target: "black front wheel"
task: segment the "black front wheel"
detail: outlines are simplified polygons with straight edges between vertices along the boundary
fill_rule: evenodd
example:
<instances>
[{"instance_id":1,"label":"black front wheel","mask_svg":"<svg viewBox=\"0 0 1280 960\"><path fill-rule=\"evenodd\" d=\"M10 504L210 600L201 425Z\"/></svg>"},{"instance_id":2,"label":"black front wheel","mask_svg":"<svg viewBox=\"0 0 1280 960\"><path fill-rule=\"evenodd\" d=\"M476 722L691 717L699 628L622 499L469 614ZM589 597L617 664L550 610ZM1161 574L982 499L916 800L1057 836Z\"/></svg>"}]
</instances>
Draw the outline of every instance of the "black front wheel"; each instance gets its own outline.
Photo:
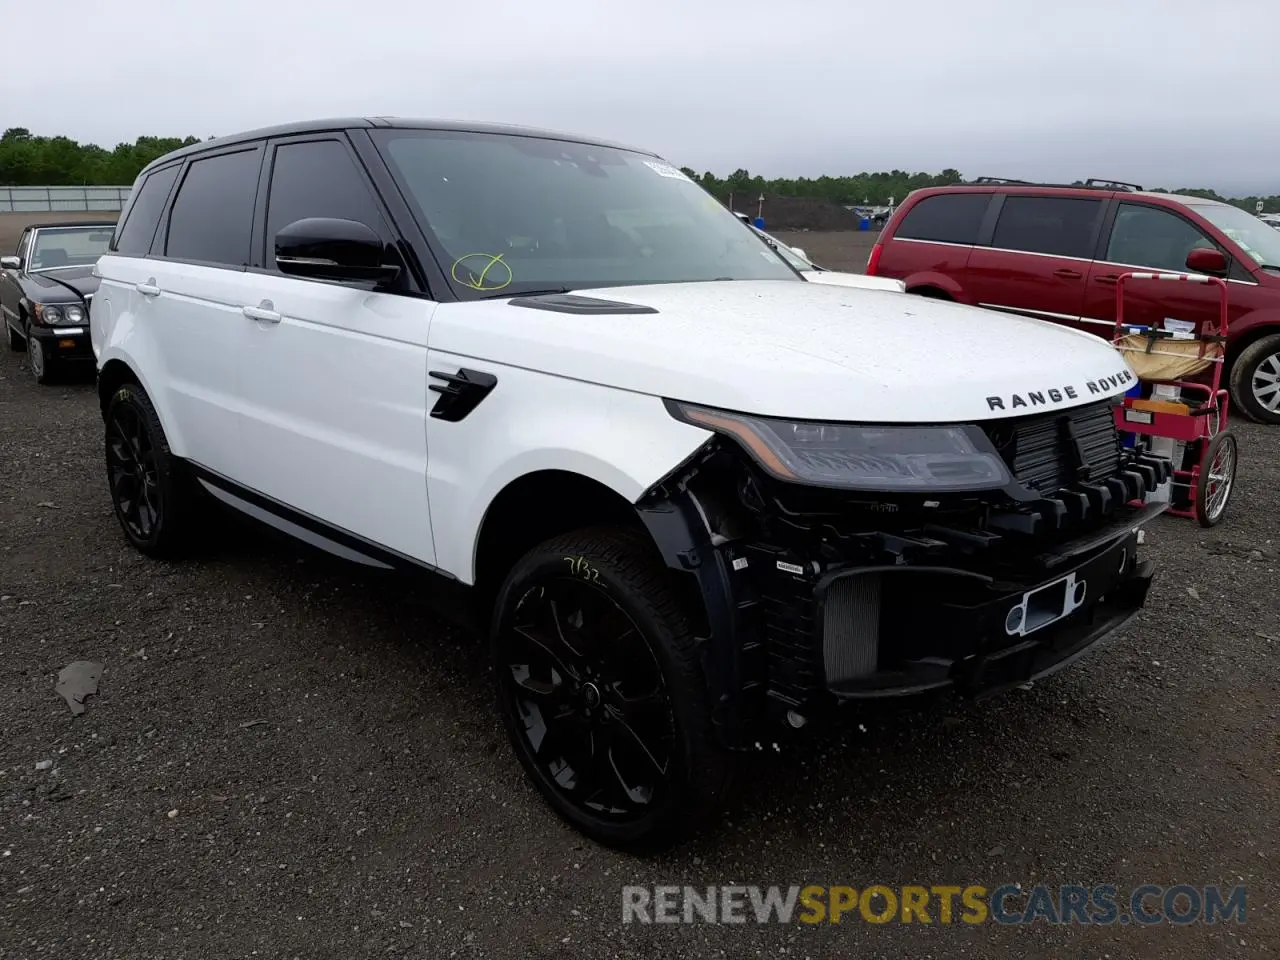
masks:
<instances>
[{"instance_id":1,"label":"black front wheel","mask_svg":"<svg viewBox=\"0 0 1280 960\"><path fill-rule=\"evenodd\" d=\"M106 413L105 455L109 487L116 515L128 539L137 549L154 556L171 556L181 553L189 545L194 492L181 462L173 456L153 404L143 388L136 384L125 384L116 391L109 402Z\"/></svg>"},{"instance_id":2,"label":"black front wheel","mask_svg":"<svg viewBox=\"0 0 1280 960\"><path fill-rule=\"evenodd\" d=\"M709 705L689 621L668 580L668 573L645 538L624 531L604 530L570 534L539 545L515 565L500 592L495 613L492 644L499 701L506 731L520 762L550 805L578 830L601 843L623 849L657 849L678 841L716 810L728 789L729 755L714 743Z\"/></svg>"}]
</instances>

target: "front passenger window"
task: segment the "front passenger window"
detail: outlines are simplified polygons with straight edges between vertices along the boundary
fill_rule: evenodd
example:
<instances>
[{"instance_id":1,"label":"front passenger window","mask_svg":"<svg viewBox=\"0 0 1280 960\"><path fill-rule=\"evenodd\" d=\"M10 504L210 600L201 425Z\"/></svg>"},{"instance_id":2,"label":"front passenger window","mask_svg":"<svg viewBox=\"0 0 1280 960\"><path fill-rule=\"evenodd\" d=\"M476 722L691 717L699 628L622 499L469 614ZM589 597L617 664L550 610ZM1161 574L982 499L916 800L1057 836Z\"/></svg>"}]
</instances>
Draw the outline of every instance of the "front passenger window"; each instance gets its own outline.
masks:
<instances>
[{"instance_id":1,"label":"front passenger window","mask_svg":"<svg viewBox=\"0 0 1280 960\"><path fill-rule=\"evenodd\" d=\"M1165 271L1186 272L1186 258L1192 249L1203 247L1212 249L1216 246L1201 232L1182 218L1156 207L1126 203L1122 203L1117 212L1105 259L1111 263L1144 267Z\"/></svg>"},{"instance_id":2,"label":"front passenger window","mask_svg":"<svg viewBox=\"0 0 1280 960\"><path fill-rule=\"evenodd\" d=\"M364 177L344 145L338 140L329 139L285 144L276 148L272 171L266 221L266 266L274 265L275 237L279 230L296 220L315 217L353 220L379 231L382 219Z\"/></svg>"}]
</instances>

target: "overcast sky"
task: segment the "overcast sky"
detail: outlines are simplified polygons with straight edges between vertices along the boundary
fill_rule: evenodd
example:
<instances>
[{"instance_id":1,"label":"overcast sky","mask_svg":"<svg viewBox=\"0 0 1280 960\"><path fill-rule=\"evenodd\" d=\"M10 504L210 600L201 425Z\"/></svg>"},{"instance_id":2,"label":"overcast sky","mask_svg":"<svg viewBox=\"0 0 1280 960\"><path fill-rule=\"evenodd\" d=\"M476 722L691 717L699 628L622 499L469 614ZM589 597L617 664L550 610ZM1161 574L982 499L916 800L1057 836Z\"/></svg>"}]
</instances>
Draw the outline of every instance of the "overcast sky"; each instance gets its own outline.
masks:
<instances>
[{"instance_id":1,"label":"overcast sky","mask_svg":"<svg viewBox=\"0 0 1280 960\"><path fill-rule=\"evenodd\" d=\"M145 134L207 137L290 120L349 115L398 115L526 123L622 140L653 149L680 165L727 174L740 165L765 176L816 176L892 168L1070 180L1094 175L1168 187L1210 185L1226 193L1280 193L1280 0L642 0L215 0L60 0L56 3L4 1L1 22L7 52L0 124L110 145Z\"/></svg>"}]
</instances>

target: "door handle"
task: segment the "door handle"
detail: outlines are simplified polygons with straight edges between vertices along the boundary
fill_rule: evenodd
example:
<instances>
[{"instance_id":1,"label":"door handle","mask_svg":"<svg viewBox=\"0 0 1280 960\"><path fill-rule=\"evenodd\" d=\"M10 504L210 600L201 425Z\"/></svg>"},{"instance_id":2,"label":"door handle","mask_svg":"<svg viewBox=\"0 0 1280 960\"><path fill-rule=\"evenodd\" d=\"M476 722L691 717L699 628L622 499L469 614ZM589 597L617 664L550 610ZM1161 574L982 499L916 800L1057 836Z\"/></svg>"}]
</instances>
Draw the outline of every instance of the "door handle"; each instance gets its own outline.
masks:
<instances>
[{"instance_id":1,"label":"door handle","mask_svg":"<svg viewBox=\"0 0 1280 960\"><path fill-rule=\"evenodd\" d=\"M160 295L161 291L156 283L154 278L149 278L146 282L142 282L135 284L135 290L142 295L149 297L156 297Z\"/></svg>"},{"instance_id":2,"label":"door handle","mask_svg":"<svg viewBox=\"0 0 1280 960\"><path fill-rule=\"evenodd\" d=\"M1054 276L1065 279L1080 279L1084 275L1079 271L1068 268L1062 268L1054 271Z\"/></svg>"},{"instance_id":3,"label":"door handle","mask_svg":"<svg viewBox=\"0 0 1280 960\"><path fill-rule=\"evenodd\" d=\"M272 301L263 299L258 306L242 306L242 312L245 317L256 321L270 323L279 323L283 316L274 309Z\"/></svg>"},{"instance_id":4,"label":"door handle","mask_svg":"<svg viewBox=\"0 0 1280 960\"><path fill-rule=\"evenodd\" d=\"M1102 275L1094 278L1097 283L1109 285L1115 285L1118 281L1118 275Z\"/></svg>"}]
</instances>

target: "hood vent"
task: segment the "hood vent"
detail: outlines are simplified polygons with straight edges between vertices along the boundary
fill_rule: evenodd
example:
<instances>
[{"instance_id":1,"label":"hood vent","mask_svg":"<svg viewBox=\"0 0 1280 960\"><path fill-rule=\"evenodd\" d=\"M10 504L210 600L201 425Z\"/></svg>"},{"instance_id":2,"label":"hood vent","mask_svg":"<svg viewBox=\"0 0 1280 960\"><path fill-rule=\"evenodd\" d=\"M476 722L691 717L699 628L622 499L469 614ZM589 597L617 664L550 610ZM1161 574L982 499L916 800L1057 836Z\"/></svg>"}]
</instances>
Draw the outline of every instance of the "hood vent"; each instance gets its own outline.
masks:
<instances>
[{"instance_id":1,"label":"hood vent","mask_svg":"<svg viewBox=\"0 0 1280 960\"><path fill-rule=\"evenodd\" d=\"M590 315L655 314L659 312L653 307L572 294L547 294L543 295L516 297L509 301L509 305L569 314Z\"/></svg>"}]
</instances>

